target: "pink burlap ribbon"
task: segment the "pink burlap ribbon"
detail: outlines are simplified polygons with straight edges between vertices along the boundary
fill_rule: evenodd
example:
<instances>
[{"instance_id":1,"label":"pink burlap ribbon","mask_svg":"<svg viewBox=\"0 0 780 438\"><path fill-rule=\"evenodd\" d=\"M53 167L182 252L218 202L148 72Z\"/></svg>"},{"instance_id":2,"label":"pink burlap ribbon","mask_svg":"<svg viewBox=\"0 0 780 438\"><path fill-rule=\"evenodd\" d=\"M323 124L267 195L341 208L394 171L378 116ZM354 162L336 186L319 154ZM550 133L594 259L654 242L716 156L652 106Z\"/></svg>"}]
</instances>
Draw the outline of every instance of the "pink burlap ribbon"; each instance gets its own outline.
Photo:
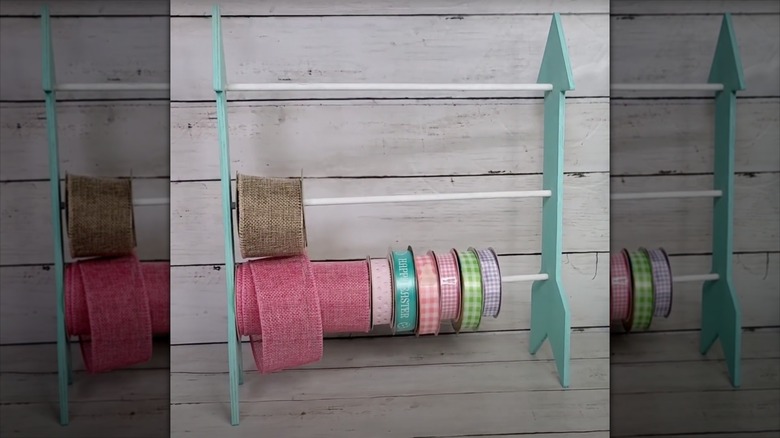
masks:
<instances>
[{"instance_id":1,"label":"pink burlap ribbon","mask_svg":"<svg viewBox=\"0 0 780 438\"><path fill-rule=\"evenodd\" d=\"M101 258L75 262L66 266L65 279L66 329L69 336L78 336L86 370L95 373L113 370L144 362L151 358L153 334L169 334L170 283L168 263L140 263L135 255L114 258Z\"/></svg>"},{"instance_id":2,"label":"pink burlap ribbon","mask_svg":"<svg viewBox=\"0 0 780 438\"><path fill-rule=\"evenodd\" d=\"M369 267L367 261L341 262L311 262L305 255L288 257L252 260L238 265L236 276L236 309L239 334L249 337L257 369L263 374L312 363L322 359L323 333L369 332L371 325Z\"/></svg>"}]
</instances>

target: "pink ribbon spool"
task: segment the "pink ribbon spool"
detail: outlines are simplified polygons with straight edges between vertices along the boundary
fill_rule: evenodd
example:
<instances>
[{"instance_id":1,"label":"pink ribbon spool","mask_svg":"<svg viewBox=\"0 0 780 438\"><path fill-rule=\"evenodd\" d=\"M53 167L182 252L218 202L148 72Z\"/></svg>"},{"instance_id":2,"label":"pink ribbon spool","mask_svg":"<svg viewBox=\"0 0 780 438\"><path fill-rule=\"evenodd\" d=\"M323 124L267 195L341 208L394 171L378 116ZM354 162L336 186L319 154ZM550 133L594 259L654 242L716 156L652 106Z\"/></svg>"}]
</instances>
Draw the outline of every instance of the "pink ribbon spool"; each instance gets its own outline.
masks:
<instances>
[{"instance_id":1,"label":"pink ribbon spool","mask_svg":"<svg viewBox=\"0 0 780 438\"><path fill-rule=\"evenodd\" d=\"M305 255L254 260L238 265L236 276L236 305L239 333L249 336L256 365L260 373L270 373L315 362L321 359L323 350L323 328L319 297L314 278L312 264Z\"/></svg>"},{"instance_id":2,"label":"pink ribbon spool","mask_svg":"<svg viewBox=\"0 0 780 438\"><path fill-rule=\"evenodd\" d=\"M616 254L610 255L610 317L611 321L622 322L628 321L631 315L632 282L630 266L626 250L623 250Z\"/></svg>"},{"instance_id":3,"label":"pink ribbon spool","mask_svg":"<svg viewBox=\"0 0 780 438\"><path fill-rule=\"evenodd\" d=\"M82 354L87 371L95 373L109 371L144 362L151 358L153 325L143 268L135 255L114 258L101 258L75 262L67 265L65 274L66 329L69 335L79 337ZM152 289L157 296L165 286L157 282L156 275L159 267L150 268L149 284L154 284ZM168 312L168 302L156 296L155 306L165 305L164 313ZM158 322L157 330L162 330L167 323L167 318ZM163 309L158 308L155 313L160 318Z\"/></svg>"},{"instance_id":4,"label":"pink ribbon spool","mask_svg":"<svg viewBox=\"0 0 780 438\"><path fill-rule=\"evenodd\" d=\"M368 332L371 328L371 308L369 288L369 267L366 259L359 261L337 262L312 262L315 281L318 292L322 317L323 332L329 334L355 332Z\"/></svg>"}]
</instances>

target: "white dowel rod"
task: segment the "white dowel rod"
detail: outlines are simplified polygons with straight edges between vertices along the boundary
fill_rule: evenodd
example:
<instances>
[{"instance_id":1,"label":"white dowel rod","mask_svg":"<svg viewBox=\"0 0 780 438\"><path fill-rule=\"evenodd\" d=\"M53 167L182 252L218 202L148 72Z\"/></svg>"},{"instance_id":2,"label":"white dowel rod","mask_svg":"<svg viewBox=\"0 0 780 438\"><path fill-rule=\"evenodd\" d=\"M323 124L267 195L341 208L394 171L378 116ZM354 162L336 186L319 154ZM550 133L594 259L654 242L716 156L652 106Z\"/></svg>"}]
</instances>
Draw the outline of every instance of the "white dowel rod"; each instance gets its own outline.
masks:
<instances>
[{"instance_id":1,"label":"white dowel rod","mask_svg":"<svg viewBox=\"0 0 780 438\"><path fill-rule=\"evenodd\" d=\"M719 91L724 89L723 84L700 83L662 84L651 84L612 84L610 88L614 91Z\"/></svg>"},{"instance_id":2,"label":"white dowel rod","mask_svg":"<svg viewBox=\"0 0 780 438\"><path fill-rule=\"evenodd\" d=\"M707 190L705 191L681 191L659 192L631 193L615 193L610 196L611 200L635 200L648 199L671 198L697 198L718 197L722 196L722 191L718 190Z\"/></svg>"},{"instance_id":3,"label":"white dowel rod","mask_svg":"<svg viewBox=\"0 0 780 438\"><path fill-rule=\"evenodd\" d=\"M304 199L304 206L347 205L356 204L393 203L412 202L421 202L484 199L517 198L551 197L551 190L538 190L536 191L517 191L495 192L460 193L448 194L431 194L409 195L374 196L362 197L320 198Z\"/></svg>"},{"instance_id":4,"label":"white dowel rod","mask_svg":"<svg viewBox=\"0 0 780 438\"><path fill-rule=\"evenodd\" d=\"M133 206L150 206L169 205L170 202L169 198L147 198L143 199L133 199Z\"/></svg>"},{"instance_id":5,"label":"white dowel rod","mask_svg":"<svg viewBox=\"0 0 780 438\"><path fill-rule=\"evenodd\" d=\"M465 83L461 84L455 83L246 83L240 84L227 84L227 90L232 91L547 91L552 90L552 84L487 84Z\"/></svg>"},{"instance_id":6,"label":"white dowel rod","mask_svg":"<svg viewBox=\"0 0 780 438\"><path fill-rule=\"evenodd\" d=\"M700 274L698 275L687 275L673 276L673 282L675 283L692 282L714 280L719 280L719 274Z\"/></svg>"},{"instance_id":7,"label":"white dowel rod","mask_svg":"<svg viewBox=\"0 0 780 438\"><path fill-rule=\"evenodd\" d=\"M515 282L534 281L546 280L549 278L548 274L530 274L526 275L502 276L502 282L505 283Z\"/></svg>"},{"instance_id":8,"label":"white dowel rod","mask_svg":"<svg viewBox=\"0 0 780 438\"><path fill-rule=\"evenodd\" d=\"M163 91L171 89L169 83L66 83L64 84L57 84L55 88L56 91L81 91L85 92L90 91Z\"/></svg>"}]
</instances>

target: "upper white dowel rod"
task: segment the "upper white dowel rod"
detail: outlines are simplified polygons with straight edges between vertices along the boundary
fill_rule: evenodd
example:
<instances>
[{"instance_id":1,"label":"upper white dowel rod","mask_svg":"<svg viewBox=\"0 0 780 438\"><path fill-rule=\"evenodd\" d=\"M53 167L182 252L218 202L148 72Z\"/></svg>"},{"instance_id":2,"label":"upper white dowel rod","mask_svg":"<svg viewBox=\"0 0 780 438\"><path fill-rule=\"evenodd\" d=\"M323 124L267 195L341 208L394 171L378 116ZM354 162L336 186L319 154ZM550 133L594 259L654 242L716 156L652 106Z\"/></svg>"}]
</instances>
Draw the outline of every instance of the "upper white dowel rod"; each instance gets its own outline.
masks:
<instances>
[{"instance_id":1,"label":"upper white dowel rod","mask_svg":"<svg viewBox=\"0 0 780 438\"><path fill-rule=\"evenodd\" d=\"M133 200L133 206L150 206L167 205L171 204L169 198L141 198Z\"/></svg>"},{"instance_id":2,"label":"upper white dowel rod","mask_svg":"<svg viewBox=\"0 0 780 438\"><path fill-rule=\"evenodd\" d=\"M719 91L724 89L723 84L705 83L657 84L612 84L610 88L614 91Z\"/></svg>"},{"instance_id":3,"label":"upper white dowel rod","mask_svg":"<svg viewBox=\"0 0 780 438\"><path fill-rule=\"evenodd\" d=\"M720 279L718 274L700 274L698 275L691 275L677 276L673 276L673 283L692 282L701 281L716 280Z\"/></svg>"},{"instance_id":4,"label":"upper white dowel rod","mask_svg":"<svg viewBox=\"0 0 780 438\"><path fill-rule=\"evenodd\" d=\"M462 200L483 199L518 198L547 197L551 196L551 190L538 190L536 191L516 191L494 192L461 193L447 194L392 195L386 196L351 197L333 198L320 198L304 199L304 206L346 205L357 204L391 203L414 202L420 202Z\"/></svg>"},{"instance_id":5,"label":"upper white dowel rod","mask_svg":"<svg viewBox=\"0 0 780 438\"><path fill-rule=\"evenodd\" d=\"M170 84L166 83L112 83L70 83L58 84L54 87L56 91L135 91L165 91L170 89Z\"/></svg>"},{"instance_id":6,"label":"upper white dowel rod","mask_svg":"<svg viewBox=\"0 0 780 438\"><path fill-rule=\"evenodd\" d=\"M526 275L502 276L502 282L505 283L515 282L532 281L546 280L549 278L548 274L530 274Z\"/></svg>"},{"instance_id":7,"label":"upper white dowel rod","mask_svg":"<svg viewBox=\"0 0 780 438\"><path fill-rule=\"evenodd\" d=\"M227 85L227 90L232 91L548 91L552 90L552 84L516 84L438 83L246 83L242 84L236 83Z\"/></svg>"},{"instance_id":8,"label":"upper white dowel rod","mask_svg":"<svg viewBox=\"0 0 780 438\"><path fill-rule=\"evenodd\" d=\"M705 191L681 191L659 192L631 193L616 193L611 195L611 200L633 200L648 199L671 198L681 198L718 197L722 196L722 192L719 190L707 190Z\"/></svg>"}]
</instances>

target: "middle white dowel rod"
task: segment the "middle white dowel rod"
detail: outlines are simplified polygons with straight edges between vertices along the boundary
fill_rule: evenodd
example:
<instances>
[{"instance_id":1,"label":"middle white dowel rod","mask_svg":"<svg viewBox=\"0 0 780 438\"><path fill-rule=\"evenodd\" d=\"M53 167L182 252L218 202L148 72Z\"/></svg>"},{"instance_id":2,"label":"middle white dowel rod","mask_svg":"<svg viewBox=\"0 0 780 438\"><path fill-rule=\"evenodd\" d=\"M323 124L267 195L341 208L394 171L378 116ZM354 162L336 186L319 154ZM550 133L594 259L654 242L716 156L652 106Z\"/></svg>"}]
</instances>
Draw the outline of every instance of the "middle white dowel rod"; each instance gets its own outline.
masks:
<instances>
[{"instance_id":1,"label":"middle white dowel rod","mask_svg":"<svg viewBox=\"0 0 780 438\"><path fill-rule=\"evenodd\" d=\"M673 283L694 282L701 281L718 280L720 275L712 273L712 274L687 275L673 276Z\"/></svg>"},{"instance_id":2,"label":"middle white dowel rod","mask_svg":"<svg viewBox=\"0 0 780 438\"><path fill-rule=\"evenodd\" d=\"M171 204L169 198L147 198L143 199L133 199L133 206L150 206L167 205Z\"/></svg>"},{"instance_id":3,"label":"middle white dowel rod","mask_svg":"<svg viewBox=\"0 0 780 438\"><path fill-rule=\"evenodd\" d=\"M165 91L170 89L170 85L167 83L114 83L110 82L108 83L75 83L57 84L55 88L56 91L79 91L83 92L92 91Z\"/></svg>"},{"instance_id":4,"label":"middle white dowel rod","mask_svg":"<svg viewBox=\"0 0 780 438\"><path fill-rule=\"evenodd\" d=\"M610 85L611 90L616 91L719 91L724 89L723 84L707 83L703 83L653 84L648 83L644 84L633 84L627 83L619 84L620 83Z\"/></svg>"},{"instance_id":5,"label":"middle white dowel rod","mask_svg":"<svg viewBox=\"0 0 780 438\"><path fill-rule=\"evenodd\" d=\"M546 280L549 278L548 274L530 274L526 275L502 276L502 283L520 282L529 281L535 281Z\"/></svg>"},{"instance_id":6,"label":"middle white dowel rod","mask_svg":"<svg viewBox=\"0 0 780 438\"><path fill-rule=\"evenodd\" d=\"M353 197L331 198L318 198L304 199L304 206L310 206L343 205L360 204L391 203L444 201L459 200L488 199L550 197L551 190L538 190L536 191L517 191L462 193L446 194L395 195L385 196Z\"/></svg>"},{"instance_id":7,"label":"middle white dowel rod","mask_svg":"<svg viewBox=\"0 0 780 438\"><path fill-rule=\"evenodd\" d=\"M670 198L681 198L718 197L722 196L722 191L718 190L704 190L702 191L681 191L659 192L631 193L618 193L610 195L611 200L630 200L647 199Z\"/></svg>"},{"instance_id":8,"label":"middle white dowel rod","mask_svg":"<svg viewBox=\"0 0 780 438\"><path fill-rule=\"evenodd\" d=\"M227 84L226 90L231 91L548 91L552 90L552 85L532 83L528 84L507 84L447 83L246 83L240 84Z\"/></svg>"}]
</instances>

